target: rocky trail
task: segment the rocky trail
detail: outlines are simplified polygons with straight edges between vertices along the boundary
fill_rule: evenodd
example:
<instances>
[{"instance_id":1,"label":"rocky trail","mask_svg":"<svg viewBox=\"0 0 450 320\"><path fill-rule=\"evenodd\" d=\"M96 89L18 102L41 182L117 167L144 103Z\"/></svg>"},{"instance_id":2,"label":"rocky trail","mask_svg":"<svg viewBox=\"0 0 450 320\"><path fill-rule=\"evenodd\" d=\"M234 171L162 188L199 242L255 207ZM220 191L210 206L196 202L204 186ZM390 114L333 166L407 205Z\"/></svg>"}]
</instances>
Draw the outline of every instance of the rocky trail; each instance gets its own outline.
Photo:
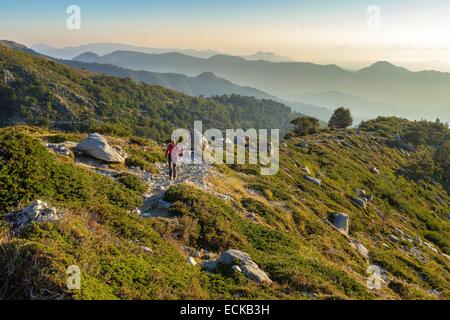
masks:
<instances>
[{"instance_id":1,"label":"rocky trail","mask_svg":"<svg viewBox=\"0 0 450 320\"><path fill-rule=\"evenodd\" d=\"M147 193L143 195L143 205L141 209L141 215L148 218L165 217L169 217L169 213L170 203L163 200L164 194L171 186L182 183L189 183L201 188L207 188L205 178L209 170L209 166L203 163L201 164L183 163L178 166L178 176L176 180L172 182L169 178L167 163L157 163L156 166L159 171L159 173L150 177L147 181L149 185L149 189Z\"/></svg>"}]
</instances>

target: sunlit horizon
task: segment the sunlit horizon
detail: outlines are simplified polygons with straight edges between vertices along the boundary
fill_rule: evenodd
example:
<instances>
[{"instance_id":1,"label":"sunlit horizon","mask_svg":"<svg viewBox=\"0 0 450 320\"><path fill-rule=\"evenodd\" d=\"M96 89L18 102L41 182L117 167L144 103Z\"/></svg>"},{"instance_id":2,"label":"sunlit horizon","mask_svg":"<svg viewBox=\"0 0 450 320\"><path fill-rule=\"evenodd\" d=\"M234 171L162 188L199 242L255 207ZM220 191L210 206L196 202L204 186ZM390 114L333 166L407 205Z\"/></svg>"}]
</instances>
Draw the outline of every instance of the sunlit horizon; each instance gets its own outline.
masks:
<instances>
[{"instance_id":1,"label":"sunlit horizon","mask_svg":"<svg viewBox=\"0 0 450 320\"><path fill-rule=\"evenodd\" d=\"M450 28L450 5L437 0L422 1L412 0L395 3L385 0L375 1L322 1L318 3L311 1L255 1L198 1L151 1L131 0L126 3L99 1L93 3L83 0L73 2L49 0L32 3L13 3L0 0L0 38L15 41L29 46L44 43L58 48L93 43L120 43L151 48L209 50L237 56L249 55L260 51L273 53L293 60L323 64L335 64L345 68L357 70L378 61L387 61L414 71L431 69L450 73L450 46L446 42ZM65 9L72 4L79 5L82 13L82 26L80 30L67 30L65 22L68 16ZM379 9L378 26L371 28L369 21L374 14L369 8L374 6Z\"/></svg>"}]
</instances>

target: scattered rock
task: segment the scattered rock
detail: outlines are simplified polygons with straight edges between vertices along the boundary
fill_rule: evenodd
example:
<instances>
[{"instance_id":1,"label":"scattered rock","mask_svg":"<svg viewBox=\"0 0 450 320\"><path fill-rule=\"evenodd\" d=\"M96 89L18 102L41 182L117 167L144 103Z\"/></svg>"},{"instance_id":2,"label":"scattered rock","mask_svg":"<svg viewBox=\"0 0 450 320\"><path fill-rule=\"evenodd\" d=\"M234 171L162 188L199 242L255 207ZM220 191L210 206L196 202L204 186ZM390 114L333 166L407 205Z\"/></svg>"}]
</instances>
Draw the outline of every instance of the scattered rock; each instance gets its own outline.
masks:
<instances>
[{"instance_id":1,"label":"scattered rock","mask_svg":"<svg viewBox=\"0 0 450 320\"><path fill-rule=\"evenodd\" d=\"M45 146L46 147L50 149L56 153L65 156L69 156L70 154L70 150L66 147L64 143L57 144L53 143L46 143Z\"/></svg>"},{"instance_id":2,"label":"scattered rock","mask_svg":"<svg viewBox=\"0 0 450 320\"><path fill-rule=\"evenodd\" d=\"M396 227L394 230L394 234L398 236L403 238L405 234L404 233L400 228Z\"/></svg>"},{"instance_id":3,"label":"scattered rock","mask_svg":"<svg viewBox=\"0 0 450 320\"><path fill-rule=\"evenodd\" d=\"M233 265L232 267L233 271L238 272L236 273L241 273L242 272L241 268L237 265Z\"/></svg>"},{"instance_id":4,"label":"scattered rock","mask_svg":"<svg viewBox=\"0 0 450 320\"><path fill-rule=\"evenodd\" d=\"M400 239L396 236L394 234L390 234L389 236L389 240L393 241L394 242L400 242Z\"/></svg>"},{"instance_id":5,"label":"scattered rock","mask_svg":"<svg viewBox=\"0 0 450 320\"><path fill-rule=\"evenodd\" d=\"M428 290L427 293L434 296L440 296L441 294L438 290L434 289L430 290Z\"/></svg>"},{"instance_id":6,"label":"scattered rock","mask_svg":"<svg viewBox=\"0 0 450 320\"><path fill-rule=\"evenodd\" d=\"M188 263L192 266L196 266L197 264L196 260L192 257L189 257L188 259Z\"/></svg>"},{"instance_id":7,"label":"scattered rock","mask_svg":"<svg viewBox=\"0 0 450 320\"><path fill-rule=\"evenodd\" d=\"M122 154L117 150L111 147L103 136L97 133L92 133L94 134L89 134L88 138L76 146L77 151L90 156L97 159L110 163L122 163L126 160L126 155Z\"/></svg>"},{"instance_id":8,"label":"scattered rock","mask_svg":"<svg viewBox=\"0 0 450 320\"><path fill-rule=\"evenodd\" d=\"M305 179L310 182L319 186L321 186L321 180L308 175L309 176L305 176Z\"/></svg>"},{"instance_id":9,"label":"scattered rock","mask_svg":"<svg viewBox=\"0 0 450 320\"><path fill-rule=\"evenodd\" d=\"M20 227L28 224L34 221L38 222L55 221L59 220L62 214L52 207L48 206L47 203L40 200L36 200L22 210L8 214L5 217L7 220L13 223L14 227Z\"/></svg>"},{"instance_id":10,"label":"scattered rock","mask_svg":"<svg viewBox=\"0 0 450 320\"><path fill-rule=\"evenodd\" d=\"M366 191L363 189L355 189L355 192L360 196L365 197L366 195Z\"/></svg>"},{"instance_id":11,"label":"scattered rock","mask_svg":"<svg viewBox=\"0 0 450 320\"><path fill-rule=\"evenodd\" d=\"M446 254L442 253L443 256L449 260L450 260L450 256Z\"/></svg>"},{"instance_id":12,"label":"scattered rock","mask_svg":"<svg viewBox=\"0 0 450 320\"><path fill-rule=\"evenodd\" d=\"M422 245L423 243L421 239L419 238L421 237L416 236L416 238L415 236L413 240L417 243L417 244Z\"/></svg>"},{"instance_id":13,"label":"scattered rock","mask_svg":"<svg viewBox=\"0 0 450 320\"><path fill-rule=\"evenodd\" d=\"M309 175L311 175L311 172L308 167L307 168L306 166L302 168L303 171Z\"/></svg>"},{"instance_id":14,"label":"scattered rock","mask_svg":"<svg viewBox=\"0 0 450 320\"><path fill-rule=\"evenodd\" d=\"M367 259L369 258L369 251L365 246L358 242L355 243L356 248L361 255Z\"/></svg>"},{"instance_id":15,"label":"scattered rock","mask_svg":"<svg viewBox=\"0 0 450 320\"><path fill-rule=\"evenodd\" d=\"M422 251L419 248L415 247L410 248L412 249L408 249L406 248L408 253L412 256L414 257L423 263L427 263L428 261L423 255Z\"/></svg>"},{"instance_id":16,"label":"scattered rock","mask_svg":"<svg viewBox=\"0 0 450 320\"><path fill-rule=\"evenodd\" d=\"M158 199L155 203L154 208L157 209L171 209L169 208L173 205L172 204L168 202L161 199Z\"/></svg>"},{"instance_id":17,"label":"scattered rock","mask_svg":"<svg viewBox=\"0 0 450 320\"><path fill-rule=\"evenodd\" d=\"M343 213L336 212L329 215L329 220L336 229L347 235L349 230L349 217L347 214Z\"/></svg>"},{"instance_id":18,"label":"scattered rock","mask_svg":"<svg viewBox=\"0 0 450 320\"><path fill-rule=\"evenodd\" d=\"M214 270L220 264L230 266L236 270L235 266L239 267L244 275L248 278L256 282L261 283L272 283L271 279L268 276L264 271L260 269L258 265L254 262L247 253L235 249L231 249L222 253L218 260L214 261L213 260L207 261L202 264L202 267L207 270L210 271Z\"/></svg>"},{"instance_id":19,"label":"scattered rock","mask_svg":"<svg viewBox=\"0 0 450 320\"><path fill-rule=\"evenodd\" d=\"M256 214L254 213L249 213L245 216L249 219L255 219L256 218Z\"/></svg>"},{"instance_id":20,"label":"scattered rock","mask_svg":"<svg viewBox=\"0 0 450 320\"><path fill-rule=\"evenodd\" d=\"M371 172L377 175L381 174L380 173L379 170L375 167L371 167L370 170Z\"/></svg>"},{"instance_id":21,"label":"scattered rock","mask_svg":"<svg viewBox=\"0 0 450 320\"><path fill-rule=\"evenodd\" d=\"M438 253L438 251L432 244L428 242L424 242L424 245L428 247L429 249L435 253Z\"/></svg>"},{"instance_id":22,"label":"scattered rock","mask_svg":"<svg viewBox=\"0 0 450 320\"><path fill-rule=\"evenodd\" d=\"M202 268L208 271L213 271L217 268L219 263L215 260L209 260L202 263Z\"/></svg>"},{"instance_id":23,"label":"scattered rock","mask_svg":"<svg viewBox=\"0 0 450 320\"><path fill-rule=\"evenodd\" d=\"M136 208L132 210L132 214L133 213L140 216L141 214L142 216L142 212L140 208Z\"/></svg>"},{"instance_id":24,"label":"scattered rock","mask_svg":"<svg viewBox=\"0 0 450 320\"><path fill-rule=\"evenodd\" d=\"M309 148L309 143L305 140L300 141L297 145L298 147L305 148Z\"/></svg>"},{"instance_id":25,"label":"scattered rock","mask_svg":"<svg viewBox=\"0 0 450 320\"><path fill-rule=\"evenodd\" d=\"M150 248L145 246L141 246L142 250L147 253L153 253L153 250Z\"/></svg>"},{"instance_id":26,"label":"scattered rock","mask_svg":"<svg viewBox=\"0 0 450 320\"><path fill-rule=\"evenodd\" d=\"M365 199L354 197L351 198L354 203L356 203L356 204L364 209L368 208L367 207L367 203Z\"/></svg>"}]
</instances>

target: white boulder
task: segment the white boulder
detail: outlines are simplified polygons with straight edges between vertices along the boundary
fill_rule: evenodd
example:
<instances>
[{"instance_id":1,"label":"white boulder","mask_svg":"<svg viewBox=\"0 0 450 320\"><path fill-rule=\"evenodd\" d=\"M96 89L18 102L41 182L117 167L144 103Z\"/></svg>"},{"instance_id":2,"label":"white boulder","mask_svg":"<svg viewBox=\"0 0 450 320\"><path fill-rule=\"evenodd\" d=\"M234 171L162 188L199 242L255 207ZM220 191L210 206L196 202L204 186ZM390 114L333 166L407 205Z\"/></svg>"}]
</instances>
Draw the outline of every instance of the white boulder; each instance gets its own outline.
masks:
<instances>
[{"instance_id":1,"label":"white boulder","mask_svg":"<svg viewBox=\"0 0 450 320\"><path fill-rule=\"evenodd\" d=\"M11 213L6 216L7 220L9 220L13 223L15 227L19 227L30 223L34 221L38 222L55 221L59 220L61 215L55 208L49 206L47 203L40 200L36 200L29 205L23 209L19 211Z\"/></svg>"},{"instance_id":2,"label":"white boulder","mask_svg":"<svg viewBox=\"0 0 450 320\"><path fill-rule=\"evenodd\" d=\"M189 257L188 259L188 263L192 266L198 265L197 264L196 260L192 257Z\"/></svg>"},{"instance_id":3,"label":"white boulder","mask_svg":"<svg viewBox=\"0 0 450 320\"><path fill-rule=\"evenodd\" d=\"M89 134L88 138L77 145L76 149L77 151L90 156L97 159L110 163L122 163L126 160L126 155L111 147L103 136L97 133L92 133L94 134Z\"/></svg>"},{"instance_id":4,"label":"white boulder","mask_svg":"<svg viewBox=\"0 0 450 320\"><path fill-rule=\"evenodd\" d=\"M246 277L256 282L261 283L265 283L269 284L273 282L264 271L260 269L258 265L253 261L247 253L235 249L231 249L222 253L222 255L218 258L220 259L207 261L202 264L203 268L209 271L213 271L220 264L231 267L234 271L238 272L242 272Z\"/></svg>"}]
</instances>

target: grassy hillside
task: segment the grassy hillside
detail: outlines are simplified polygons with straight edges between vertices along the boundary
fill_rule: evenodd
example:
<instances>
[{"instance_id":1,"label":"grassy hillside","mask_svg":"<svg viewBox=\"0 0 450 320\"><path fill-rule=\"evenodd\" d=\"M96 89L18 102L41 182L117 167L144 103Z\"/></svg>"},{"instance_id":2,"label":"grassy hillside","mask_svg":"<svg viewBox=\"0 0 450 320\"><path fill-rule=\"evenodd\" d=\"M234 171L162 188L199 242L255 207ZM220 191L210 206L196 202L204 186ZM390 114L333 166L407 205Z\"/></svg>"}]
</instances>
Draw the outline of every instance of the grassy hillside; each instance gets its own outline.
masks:
<instances>
[{"instance_id":1,"label":"grassy hillside","mask_svg":"<svg viewBox=\"0 0 450 320\"><path fill-rule=\"evenodd\" d=\"M253 110L247 110L246 105L229 103L225 106L212 99L195 98L161 87L142 84L129 79L121 79L94 74L59 64L55 62L10 49L0 45L0 124L29 123L56 127L67 130L94 131L123 135L139 135L165 140L175 128L191 128L195 120L202 120L205 127L222 129L239 127L274 128L286 129L294 115L289 107L275 102L255 102ZM278 117L271 117L276 113Z\"/></svg>"},{"instance_id":2,"label":"grassy hillside","mask_svg":"<svg viewBox=\"0 0 450 320\"><path fill-rule=\"evenodd\" d=\"M175 185L166 192L165 199L173 203L171 219L144 219L131 212L141 201L139 185L125 183L95 174L74 163L72 158L58 156L46 150L39 140L80 140L84 135L65 134L37 128L17 127L0 130L0 190L1 216L36 199L42 199L67 212L58 222L33 223L15 235L3 219L0 225L0 282L5 284L0 291L1 298L45 298L198 299L245 298L294 299L450 299L450 260L450 233L449 210L450 198L441 181L432 176L418 179L403 171L415 162L419 150L408 153L391 144L390 125L379 119L361 130L327 131L307 137L295 137L282 143L280 171L274 176L260 176L258 166L220 166L213 168L208 177L208 189L202 190L186 184ZM187 263L186 247L218 253L230 248L240 249L248 253L273 281L272 285L259 285L225 268L209 273ZM110 141L123 147L135 159L146 159L148 164L159 159L161 150L151 142L135 138L128 139L109 137ZM366 287L367 269L370 264L379 265L386 274L380 290L371 290ZM66 267L72 264L79 265L82 271L82 288L77 291L66 290ZM347 213L350 218L349 238L345 236L331 226L328 220L330 214L337 211ZM365 210L354 203L355 189L363 189L373 197ZM399 237L397 242L391 239L398 227L412 239L419 238L422 244ZM322 186L317 186L306 180L304 166L308 167L310 174L322 180ZM351 241L364 245L369 251L369 259L365 258L351 245ZM379 168L379 176L369 171L372 166ZM298 143L308 141L309 147L300 147ZM400 129L409 124L396 121ZM151 252L145 251L142 246L150 248Z\"/></svg>"}]
</instances>

